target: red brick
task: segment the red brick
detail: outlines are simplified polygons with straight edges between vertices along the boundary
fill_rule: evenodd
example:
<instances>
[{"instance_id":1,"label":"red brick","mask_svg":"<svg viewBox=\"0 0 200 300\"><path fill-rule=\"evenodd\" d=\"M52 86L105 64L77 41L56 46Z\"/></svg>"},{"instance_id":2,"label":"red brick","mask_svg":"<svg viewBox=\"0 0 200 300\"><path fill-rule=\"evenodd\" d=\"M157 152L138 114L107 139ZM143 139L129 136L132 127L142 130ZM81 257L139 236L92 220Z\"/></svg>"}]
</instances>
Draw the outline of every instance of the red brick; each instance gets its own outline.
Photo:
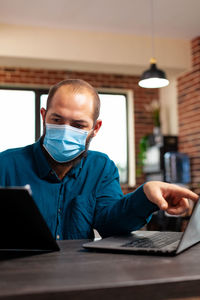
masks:
<instances>
[{"instance_id":1,"label":"red brick","mask_svg":"<svg viewBox=\"0 0 200 300\"><path fill-rule=\"evenodd\" d=\"M200 192L200 131L200 36L191 41L192 53L192 70L183 75L179 77L177 81L178 101L179 123L179 151L183 152L188 154L191 159L191 179L192 177L191 187L195 192Z\"/></svg>"}]
</instances>

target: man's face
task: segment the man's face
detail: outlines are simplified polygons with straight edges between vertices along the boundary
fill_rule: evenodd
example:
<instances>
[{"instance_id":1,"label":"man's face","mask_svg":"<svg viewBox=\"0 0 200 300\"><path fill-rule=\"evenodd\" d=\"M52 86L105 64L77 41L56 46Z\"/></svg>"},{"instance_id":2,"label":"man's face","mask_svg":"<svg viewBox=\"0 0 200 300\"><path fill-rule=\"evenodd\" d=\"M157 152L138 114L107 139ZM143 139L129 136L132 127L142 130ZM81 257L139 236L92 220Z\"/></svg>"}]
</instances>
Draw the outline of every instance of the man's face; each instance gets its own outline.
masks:
<instances>
[{"instance_id":1,"label":"man's face","mask_svg":"<svg viewBox=\"0 0 200 300\"><path fill-rule=\"evenodd\" d=\"M44 128L46 123L61 125L63 124L72 126L83 130L90 131L93 127L93 129L87 138L87 142L91 137L96 135L101 126L101 121L97 120L95 124L93 119L94 109L94 102L92 96L86 89L78 93L73 92L70 87L65 86L61 86L56 92L47 111L42 107L41 112L44 124ZM45 128L44 129L45 134Z\"/></svg>"}]
</instances>

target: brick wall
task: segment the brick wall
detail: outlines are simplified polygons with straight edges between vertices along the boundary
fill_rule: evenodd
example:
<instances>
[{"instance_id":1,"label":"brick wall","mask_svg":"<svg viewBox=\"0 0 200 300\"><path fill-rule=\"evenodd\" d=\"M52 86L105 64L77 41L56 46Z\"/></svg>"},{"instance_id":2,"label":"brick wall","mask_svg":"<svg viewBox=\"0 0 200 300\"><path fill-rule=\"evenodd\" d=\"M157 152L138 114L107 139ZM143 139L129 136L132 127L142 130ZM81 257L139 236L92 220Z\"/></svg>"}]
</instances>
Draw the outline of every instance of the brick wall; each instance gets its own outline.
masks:
<instances>
[{"instance_id":1,"label":"brick wall","mask_svg":"<svg viewBox=\"0 0 200 300\"><path fill-rule=\"evenodd\" d=\"M45 88L50 86L61 80L69 78L80 78L87 81L96 88L113 88L128 89L133 91L134 95L135 124L136 157L138 152L138 144L141 137L152 132L153 125L150 113L144 110L144 105L149 103L154 99L158 99L158 89L144 89L139 87L137 83L138 83L139 78L135 76L130 76L98 73L80 72L63 71L18 68L12 68L0 67L0 85L19 86L27 87L26 86L40 87L40 88L44 86ZM144 182L143 176L136 178L137 186ZM125 193L129 191L128 187L124 187L123 189ZM135 141L131 141L132 144Z\"/></svg>"},{"instance_id":2,"label":"brick wall","mask_svg":"<svg viewBox=\"0 0 200 300\"><path fill-rule=\"evenodd\" d=\"M191 188L198 193L200 193L200 36L191 41L192 61L192 70L182 76L178 80L178 100L179 122L179 151L188 154L191 160L191 178L192 176Z\"/></svg>"}]
</instances>

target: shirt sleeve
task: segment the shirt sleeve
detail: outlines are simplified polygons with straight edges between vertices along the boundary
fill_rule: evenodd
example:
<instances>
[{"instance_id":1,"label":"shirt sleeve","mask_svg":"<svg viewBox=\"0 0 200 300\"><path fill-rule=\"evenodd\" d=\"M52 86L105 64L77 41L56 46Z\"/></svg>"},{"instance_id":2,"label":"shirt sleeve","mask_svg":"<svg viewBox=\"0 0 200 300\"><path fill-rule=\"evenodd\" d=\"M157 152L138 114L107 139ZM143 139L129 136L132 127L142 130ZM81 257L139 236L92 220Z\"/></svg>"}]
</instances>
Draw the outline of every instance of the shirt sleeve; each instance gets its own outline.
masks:
<instances>
[{"instance_id":1,"label":"shirt sleeve","mask_svg":"<svg viewBox=\"0 0 200 300\"><path fill-rule=\"evenodd\" d=\"M151 218L152 213L158 210L157 206L148 200L143 190L143 185L141 186L135 191L126 195L122 193L119 181L119 176L118 171L116 167L113 162L109 160L104 170L101 182L100 182L96 197L96 207L94 219L94 227L99 233L103 237L105 237L113 235L126 234L134 230L137 230L146 224Z\"/></svg>"}]
</instances>

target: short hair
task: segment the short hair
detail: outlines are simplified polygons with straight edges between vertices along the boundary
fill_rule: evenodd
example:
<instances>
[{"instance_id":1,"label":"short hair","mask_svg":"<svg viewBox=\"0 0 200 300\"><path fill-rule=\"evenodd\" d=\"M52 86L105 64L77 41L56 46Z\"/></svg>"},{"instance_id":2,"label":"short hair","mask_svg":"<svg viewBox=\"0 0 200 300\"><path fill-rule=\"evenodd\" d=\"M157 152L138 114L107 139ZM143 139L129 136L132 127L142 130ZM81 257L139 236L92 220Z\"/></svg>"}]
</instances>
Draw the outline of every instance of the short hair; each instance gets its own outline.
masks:
<instances>
[{"instance_id":1,"label":"short hair","mask_svg":"<svg viewBox=\"0 0 200 300\"><path fill-rule=\"evenodd\" d=\"M57 90L62 86L69 86L73 91L75 93L82 91L85 89L90 92L93 97L94 103L94 110L93 117L94 123L95 123L99 116L100 112L100 100L99 96L97 92L90 84L83 80L79 79L69 79L59 82L50 88L47 100L47 110L48 110L51 104L53 98Z\"/></svg>"}]
</instances>

